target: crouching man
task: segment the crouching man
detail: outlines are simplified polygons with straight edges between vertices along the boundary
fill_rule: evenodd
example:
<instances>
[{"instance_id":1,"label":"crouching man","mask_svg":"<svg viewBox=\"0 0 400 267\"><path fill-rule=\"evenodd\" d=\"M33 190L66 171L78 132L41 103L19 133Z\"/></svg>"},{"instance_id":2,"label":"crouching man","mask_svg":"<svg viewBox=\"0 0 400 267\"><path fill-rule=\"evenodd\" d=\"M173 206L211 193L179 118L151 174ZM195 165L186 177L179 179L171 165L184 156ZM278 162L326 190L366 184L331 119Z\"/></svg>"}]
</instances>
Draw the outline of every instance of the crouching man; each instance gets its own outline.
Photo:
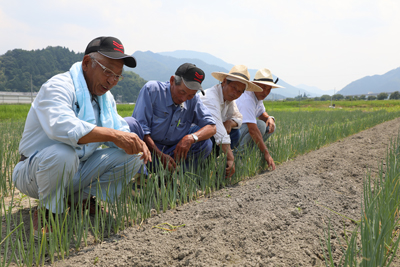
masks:
<instances>
[{"instance_id":1,"label":"crouching man","mask_svg":"<svg viewBox=\"0 0 400 267\"><path fill-rule=\"evenodd\" d=\"M47 213L62 213L66 207L65 198L66 190L73 190L75 200L80 199L85 204L89 195L105 201L113 201L120 193L124 184L130 181L132 177L144 163L151 159L150 153L144 142L135 134L130 132L127 123L117 113L116 104L112 95L109 91L123 78L122 73L124 64L130 67L136 67L136 60L131 56L124 54L124 48L119 39L112 37L98 37L90 42L87 47L82 62L75 63L68 72L56 75L43 84L29 111L19 149L21 156L20 162L15 166L13 174L13 183L22 193L39 200L39 209L45 209ZM38 230L38 209L33 215L33 225L36 234ZM90 206L90 213L96 212L94 198ZM104 149L97 149L104 144L109 147Z\"/></svg>"},{"instance_id":2,"label":"crouching man","mask_svg":"<svg viewBox=\"0 0 400 267\"><path fill-rule=\"evenodd\" d=\"M269 116L262 101L270 94L272 88L282 88L282 86L276 84L278 79L274 82L271 72L267 69L261 69L257 71L253 82L262 88L262 92L246 92L235 101L240 112L243 116L243 123L240 128L241 136L239 142L239 147L242 148L246 146L256 144L264 156L265 161L267 162L268 166L275 170L275 164L266 146L265 141L275 132L275 119L273 116Z\"/></svg>"},{"instance_id":3,"label":"crouching man","mask_svg":"<svg viewBox=\"0 0 400 267\"><path fill-rule=\"evenodd\" d=\"M150 171L156 171L160 160L164 168L174 172L177 168L177 164L182 161L183 165L184 171L192 167L197 168L198 163L207 157L212 152L212 143L210 139L216 132L215 121L207 108L203 105L197 92L200 91L204 94L201 84L204 79L204 72L193 64L185 63L180 66L168 82L150 81L145 84L140 92L132 115L140 124L144 132L144 140L154 157L153 160L154 164L149 164ZM129 118L125 118L132 130L135 126Z\"/></svg>"},{"instance_id":4,"label":"crouching man","mask_svg":"<svg viewBox=\"0 0 400 267\"><path fill-rule=\"evenodd\" d=\"M242 65L236 65L231 69L229 73L217 72L213 72L211 75L222 83L218 84L206 90L205 91L205 96L200 97L204 104L210 111L216 122L216 133L213 137L213 141L216 145L217 154L219 154L221 148L227 156L227 165L225 171L226 178L230 177L235 173L234 156L232 151L238 143L240 137L240 133L239 129L242 124L242 115L236 106L235 99L239 98L245 91L258 92L263 91L260 87L254 84L250 80L250 75L246 66Z\"/></svg>"}]
</instances>

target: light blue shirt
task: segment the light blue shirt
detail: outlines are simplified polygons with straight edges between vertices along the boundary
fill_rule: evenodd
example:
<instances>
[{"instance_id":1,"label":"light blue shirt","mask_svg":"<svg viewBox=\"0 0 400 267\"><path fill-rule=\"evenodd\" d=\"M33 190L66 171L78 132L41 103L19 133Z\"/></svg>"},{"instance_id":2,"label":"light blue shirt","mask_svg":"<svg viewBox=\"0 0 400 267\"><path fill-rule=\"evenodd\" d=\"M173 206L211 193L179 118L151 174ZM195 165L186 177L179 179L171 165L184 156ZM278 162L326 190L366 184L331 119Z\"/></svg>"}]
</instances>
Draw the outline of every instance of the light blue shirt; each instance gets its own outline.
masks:
<instances>
[{"instance_id":1,"label":"light blue shirt","mask_svg":"<svg viewBox=\"0 0 400 267\"><path fill-rule=\"evenodd\" d=\"M54 144L59 143L64 143L73 147L77 153L81 161L85 161L102 143L90 143L83 145L78 144L79 139L91 132L96 126L102 126L99 117L99 109L98 105L94 100L92 103L96 119L96 125L82 120L77 117L79 109L77 102L74 85L69 71L55 76L43 84L36 98L33 102L27 117L23 134L19 147L19 152L28 157L34 153ZM121 124L127 126L121 128L122 131L129 132L129 128L123 120L118 114L118 119L121 120ZM106 146L117 147L111 142L105 142ZM114 99L112 99L112 108L116 109L116 105Z\"/></svg>"},{"instance_id":2,"label":"light blue shirt","mask_svg":"<svg viewBox=\"0 0 400 267\"><path fill-rule=\"evenodd\" d=\"M190 100L188 100L178 106L173 102L170 89L170 82L149 81L144 85L139 94L134 111L132 116L139 121L144 131L144 135L150 135L154 142L168 146L176 145L188 132L193 123L202 128L207 125L215 125L215 121L209 111L204 105L197 94Z\"/></svg>"}]
</instances>

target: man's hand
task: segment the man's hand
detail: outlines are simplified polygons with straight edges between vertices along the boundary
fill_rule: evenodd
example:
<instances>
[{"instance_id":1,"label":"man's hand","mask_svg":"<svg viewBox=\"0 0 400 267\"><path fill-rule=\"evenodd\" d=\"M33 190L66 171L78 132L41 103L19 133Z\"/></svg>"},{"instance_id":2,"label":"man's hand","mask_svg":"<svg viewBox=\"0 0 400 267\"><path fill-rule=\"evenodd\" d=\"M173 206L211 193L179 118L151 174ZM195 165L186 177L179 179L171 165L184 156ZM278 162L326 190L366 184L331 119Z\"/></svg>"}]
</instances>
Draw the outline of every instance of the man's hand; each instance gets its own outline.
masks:
<instances>
[{"instance_id":1,"label":"man's hand","mask_svg":"<svg viewBox=\"0 0 400 267\"><path fill-rule=\"evenodd\" d=\"M168 155L163 153L163 155L161 157L161 161L164 167L164 168L168 168L169 171L172 172L176 170L176 163L172 157Z\"/></svg>"},{"instance_id":2,"label":"man's hand","mask_svg":"<svg viewBox=\"0 0 400 267\"><path fill-rule=\"evenodd\" d=\"M264 153L264 158L266 161L268 165L268 167L272 167L272 170L275 170L276 167L273 159L270 155L268 151L266 149Z\"/></svg>"},{"instance_id":3,"label":"man's hand","mask_svg":"<svg viewBox=\"0 0 400 267\"><path fill-rule=\"evenodd\" d=\"M235 167L234 160L227 160L226 174L225 177L226 179L231 178L231 177L235 172Z\"/></svg>"},{"instance_id":4,"label":"man's hand","mask_svg":"<svg viewBox=\"0 0 400 267\"><path fill-rule=\"evenodd\" d=\"M223 123L226 130L229 135L233 127L237 127L238 125L235 121L231 120L228 120Z\"/></svg>"},{"instance_id":5,"label":"man's hand","mask_svg":"<svg viewBox=\"0 0 400 267\"><path fill-rule=\"evenodd\" d=\"M114 144L122 149L128 154L132 155L133 154L137 154L142 153L141 159L143 160L146 165L149 160L151 163L151 154L147 146L136 134L120 131L116 131L116 135L115 140L113 140Z\"/></svg>"},{"instance_id":6,"label":"man's hand","mask_svg":"<svg viewBox=\"0 0 400 267\"><path fill-rule=\"evenodd\" d=\"M174 151L174 158L176 162L179 162L181 160L185 160L190 149L193 143L195 142L193 136L190 134L183 137L176 146L175 150Z\"/></svg>"},{"instance_id":7,"label":"man's hand","mask_svg":"<svg viewBox=\"0 0 400 267\"><path fill-rule=\"evenodd\" d=\"M266 126L268 127L269 125L269 133L273 133L275 129L275 121L270 117L269 117L266 122Z\"/></svg>"}]
</instances>

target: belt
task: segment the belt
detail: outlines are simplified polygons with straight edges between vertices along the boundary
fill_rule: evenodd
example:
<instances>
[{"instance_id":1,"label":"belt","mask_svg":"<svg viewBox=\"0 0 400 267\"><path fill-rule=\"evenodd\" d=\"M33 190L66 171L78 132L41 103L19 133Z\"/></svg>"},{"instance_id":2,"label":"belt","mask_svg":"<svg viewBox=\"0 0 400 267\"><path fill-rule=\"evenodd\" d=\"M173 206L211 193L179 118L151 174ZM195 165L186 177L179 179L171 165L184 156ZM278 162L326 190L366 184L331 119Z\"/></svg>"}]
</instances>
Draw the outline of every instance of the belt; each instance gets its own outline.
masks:
<instances>
[{"instance_id":1,"label":"belt","mask_svg":"<svg viewBox=\"0 0 400 267\"><path fill-rule=\"evenodd\" d=\"M22 154L21 153L20 162L25 160L29 157L27 157Z\"/></svg>"}]
</instances>

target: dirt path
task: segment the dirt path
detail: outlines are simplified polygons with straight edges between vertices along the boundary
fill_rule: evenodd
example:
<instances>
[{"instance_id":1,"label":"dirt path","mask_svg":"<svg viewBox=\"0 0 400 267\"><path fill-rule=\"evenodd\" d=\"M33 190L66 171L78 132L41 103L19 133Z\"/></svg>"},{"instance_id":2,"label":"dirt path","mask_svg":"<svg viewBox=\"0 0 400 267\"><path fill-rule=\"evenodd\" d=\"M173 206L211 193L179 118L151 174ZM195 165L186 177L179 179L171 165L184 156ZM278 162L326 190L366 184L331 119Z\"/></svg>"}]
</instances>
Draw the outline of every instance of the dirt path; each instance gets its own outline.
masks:
<instances>
[{"instance_id":1,"label":"dirt path","mask_svg":"<svg viewBox=\"0 0 400 267\"><path fill-rule=\"evenodd\" d=\"M63 262L58 262L57 266L92 266L96 262L96 266L322 266L321 240L322 232L330 217L334 228L341 234L344 226L351 229L355 225L330 211L326 207L351 218L359 220L362 183L368 168L372 168L372 173L377 173L378 162L384 159L390 138L396 137L400 127L400 117L352 136L316 151L300 156L294 160L278 166L275 171L261 174L236 186L216 192L211 198L204 198L147 220L140 229L131 228L97 246L86 248ZM169 233L152 227L165 222L175 225L187 225Z\"/></svg>"}]
</instances>

